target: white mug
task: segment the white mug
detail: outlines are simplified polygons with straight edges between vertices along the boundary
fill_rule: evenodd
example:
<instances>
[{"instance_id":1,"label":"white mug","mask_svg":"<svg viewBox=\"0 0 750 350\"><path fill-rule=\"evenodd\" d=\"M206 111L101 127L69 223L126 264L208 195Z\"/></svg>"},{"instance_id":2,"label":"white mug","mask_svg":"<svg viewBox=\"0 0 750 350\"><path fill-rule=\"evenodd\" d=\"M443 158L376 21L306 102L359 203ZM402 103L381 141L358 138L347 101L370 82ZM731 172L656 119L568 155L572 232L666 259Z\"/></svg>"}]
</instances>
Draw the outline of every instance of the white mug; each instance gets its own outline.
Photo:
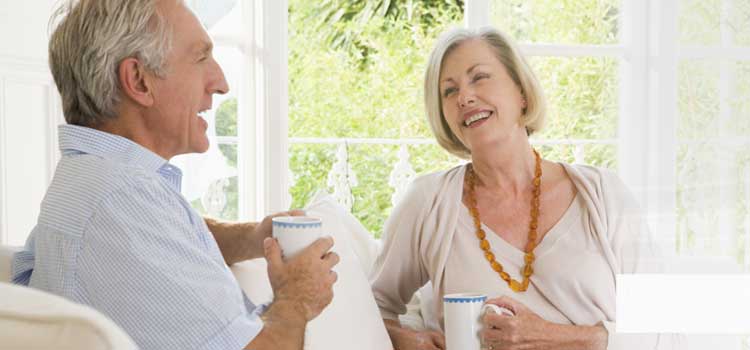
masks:
<instances>
[{"instance_id":1,"label":"white mug","mask_svg":"<svg viewBox=\"0 0 750 350\"><path fill-rule=\"evenodd\" d=\"M283 252L284 259L293 257L302 250L307 247L319 238L323 236L322 229L322 221L318 218L299 216L281 216L272 218L272 236L277 239Z\"/></svg>"},{"instance_id":2,"label":"white mug","mask_svg":"<svg viewBox=\"0 0 750 350\"><path fill-rule=\"evenodd\" d=\"M491 304L484 304L488 297L484 294L468 293L456 293L443 296L445 334L447 350L479 350L481 346L479 335L482 325L481 317L486 312L492 312L500 314L513 315L513 313L507 309Z\"/></svg>"}]
</instances>

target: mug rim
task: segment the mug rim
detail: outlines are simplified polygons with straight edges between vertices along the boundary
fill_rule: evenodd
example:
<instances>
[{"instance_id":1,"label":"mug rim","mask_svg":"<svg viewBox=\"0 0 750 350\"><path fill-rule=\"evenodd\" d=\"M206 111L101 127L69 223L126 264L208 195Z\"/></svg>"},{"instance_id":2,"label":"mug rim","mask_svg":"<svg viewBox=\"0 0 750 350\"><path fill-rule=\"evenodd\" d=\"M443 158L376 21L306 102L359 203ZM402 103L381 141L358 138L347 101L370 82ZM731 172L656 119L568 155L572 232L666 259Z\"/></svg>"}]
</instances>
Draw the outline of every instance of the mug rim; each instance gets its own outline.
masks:
<instances>
[{"instance_id":1,"label":"mug rim","mask_svg":"<svg viewBox=\"0 0 750 350\"><path fill-rule=\"evenodd\" d=\"M322 222L320 218L305 216L281 216L272 218L272 226L289 227L314 227L321 226Z\"/></svg>"},{"instance_id":2,"label":"mug rim","mask_svg":"<svg viewBox=\"0 0 750 350\"><path fill-rule=\"evenodd\" d=\"M454 293L448 294L443 296L443 301L449 303L469 303L482 302L486 301L487 297L485 294L479 293Z\"/></svg>"}]
</instances>

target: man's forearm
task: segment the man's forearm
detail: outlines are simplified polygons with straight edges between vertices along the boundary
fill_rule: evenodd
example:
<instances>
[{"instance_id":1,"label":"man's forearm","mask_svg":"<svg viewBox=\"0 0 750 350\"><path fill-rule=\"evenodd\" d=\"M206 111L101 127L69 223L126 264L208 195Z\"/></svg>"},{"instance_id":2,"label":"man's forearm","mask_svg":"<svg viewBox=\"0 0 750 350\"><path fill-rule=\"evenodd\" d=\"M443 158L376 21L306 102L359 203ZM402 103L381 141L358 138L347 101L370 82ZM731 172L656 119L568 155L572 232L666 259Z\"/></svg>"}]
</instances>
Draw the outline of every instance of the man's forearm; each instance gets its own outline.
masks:
<instances>
[{"instance_id":1,"label":"man's forearm","mask_svg":"<svg viewBox=\"0 0 750 350\"><path fill-rule=\"evenodd\" d=\"M262 247L258 246L253 238L254 236L257 223L222 222L211 218L204 218L207 225L214 237L225 260L228 266L238 262L263 256L262 255Z\"/></svg>"},{"instance_id":2,"label":"man's forearm","mask_svg":"<svg viewBox=\"0 0 750 350\"><path fill-rule=\"evenodd\" d=\"M307 323L300 312L294 309L290 304L282 302L274 302L263 315L264 326L261 332L247 345L245 349L262 350L270 349L279 350L303 350L305 329Z\"/></svg>"}]
</instances>

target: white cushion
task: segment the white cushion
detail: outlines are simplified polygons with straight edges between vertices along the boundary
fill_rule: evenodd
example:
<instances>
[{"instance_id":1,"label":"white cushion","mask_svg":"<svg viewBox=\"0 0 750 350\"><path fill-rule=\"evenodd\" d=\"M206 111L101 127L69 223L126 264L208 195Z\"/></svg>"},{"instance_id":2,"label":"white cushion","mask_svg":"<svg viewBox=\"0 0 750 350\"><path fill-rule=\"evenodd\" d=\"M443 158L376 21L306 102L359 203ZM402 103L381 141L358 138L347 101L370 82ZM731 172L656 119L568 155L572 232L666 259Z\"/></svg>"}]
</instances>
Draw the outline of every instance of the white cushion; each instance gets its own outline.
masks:
<instances>
[{"instance_id":1,"label":"white cushion","mask_svg":"<svg viewBox=\"0 0 750 350\"><path fill-rule=\"evenodd\" d=\"M30 288L0 282L0 343L4 349L82 349L136 349L135 344L118 326L94 309L68 301L64 298Z\"/></svg>"},{"instance_id":2,"label":"white cushion","mask_svg":"<svg viewBox=\"0 0 750 350\"><path fill-rule=\"evenodd\" d=\"M377 244L360 222L326 193L321 193L315 196L305 209L308 216L322 218L324 232L334 237L335 245L333 249L342 259L335 269L339 277L334 287L334 298L330 305L315 319L307 325L305 340L305 350L347 349L380 350L393 348L373 296L366 275L373 263L378 251ZM233 265L231 268L239 283L250 299L257 304L270 301L273 295L267 275L265 259L256 259Z\"/></svg>"}]
</instances>

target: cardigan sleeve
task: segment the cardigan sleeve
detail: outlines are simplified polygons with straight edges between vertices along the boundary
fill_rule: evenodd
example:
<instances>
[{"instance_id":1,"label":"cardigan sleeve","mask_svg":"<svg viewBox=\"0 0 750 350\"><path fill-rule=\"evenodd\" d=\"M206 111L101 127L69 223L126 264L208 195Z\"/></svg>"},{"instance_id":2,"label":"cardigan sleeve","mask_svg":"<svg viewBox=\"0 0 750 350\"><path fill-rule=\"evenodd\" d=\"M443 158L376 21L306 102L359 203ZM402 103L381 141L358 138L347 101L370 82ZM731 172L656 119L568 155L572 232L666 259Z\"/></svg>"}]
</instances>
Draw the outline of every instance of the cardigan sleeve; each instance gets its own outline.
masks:
<instances>
[{"instance_id":1,"label":"cardigan sleeve","mask_svg":"<svg viewBox=\"0 0 750 350\"><path fill-rule=\"evenodd\" d=\"M406 312L406 305L410 300L415 292L429 280L428 274L420 255L419 244L423 237L423 224L428 211L425 193L423 189L426 184L424 179L417 179L410 185L409 189L400 203L396 205L385 225L383 235L383 247L375 263L370 280L374 297L377 303L383 318L397 320L399 315Z\"/></svg>"},{"instance_id":2,"label":"cardigan sleeve","mask_svg":"<svg viewBox=\"0 0 750 350\"><path fill-rule=\"evenodd\" d=\"M664 255L655 240L649 228L645 217L634 196L616 174L603 170L601 187L603 203L607 222L607 235L617 266L615 273L622 274L649 273L661 273L665 272L664 263ZM673 350L684 349L686 345L684 336L673 334L617 334L615 321L603 321L602 323L609 333L607 350L628 350L633 349L656 350Z\"/></svg>"}]
</instances>

